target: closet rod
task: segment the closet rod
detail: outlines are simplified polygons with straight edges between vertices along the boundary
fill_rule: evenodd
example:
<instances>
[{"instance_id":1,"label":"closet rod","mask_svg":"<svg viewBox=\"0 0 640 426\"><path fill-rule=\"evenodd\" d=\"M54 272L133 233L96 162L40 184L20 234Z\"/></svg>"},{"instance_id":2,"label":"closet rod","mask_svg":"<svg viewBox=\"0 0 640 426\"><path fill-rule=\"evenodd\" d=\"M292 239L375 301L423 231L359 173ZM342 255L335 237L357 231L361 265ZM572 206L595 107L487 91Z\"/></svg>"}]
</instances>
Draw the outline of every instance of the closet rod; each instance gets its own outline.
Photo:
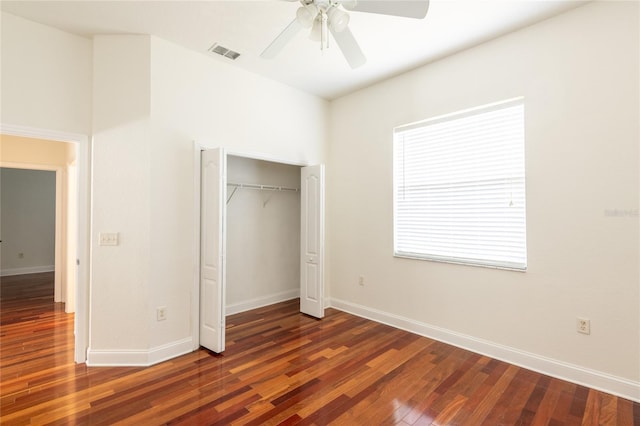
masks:
<instances>
[{"instance_id":1,"label":"closet rod","mask_svg":"<svg viewBox=\"0 0 640 426\"><path fill-rule=\"evenodd\" d=\"M301 191L297 188L291 188L279 186L265 185L253 184L231 183L227 183L228 186L233 186L234 188L231 194L227 199L226 204L229 204L235 193L239 189L255 189L259 190L280 191L285 191L296 192Z\"/></svg>"},{"instance_id":2,"label":"closet rod","mask_svg":"<svg viewBox=\"0 0 640 426\"><path fill-rule=\"evenodd\" d=\"M244 189L272 190L273 191L291 191L296 192L300 190L297 188L291 188L282 186L264 185L257 184L235 183L228 183L229 186L233 186L237 188Z\"/></svg>"}]
</instances>

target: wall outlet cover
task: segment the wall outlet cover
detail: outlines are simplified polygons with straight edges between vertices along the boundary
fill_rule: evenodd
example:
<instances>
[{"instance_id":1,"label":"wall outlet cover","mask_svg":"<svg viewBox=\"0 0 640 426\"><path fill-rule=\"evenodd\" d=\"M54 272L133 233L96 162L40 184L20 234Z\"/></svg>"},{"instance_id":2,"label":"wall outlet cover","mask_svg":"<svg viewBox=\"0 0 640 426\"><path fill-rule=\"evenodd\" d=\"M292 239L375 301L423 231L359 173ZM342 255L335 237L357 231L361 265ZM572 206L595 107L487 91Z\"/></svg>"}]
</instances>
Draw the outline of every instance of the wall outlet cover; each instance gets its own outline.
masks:
<instances>
[{"instance_id":1,"label":"wall outlet cover","mask_svg":"<svg viewBox=\"0 0 640 426\"><path fill-rule=\"evenodd\" d=\"M590 333L590 320L585 318L581 318L579 317L578 316L576 325L577 329L577 332L580 333L589 335Z\"/></svg>"}]
</instances>

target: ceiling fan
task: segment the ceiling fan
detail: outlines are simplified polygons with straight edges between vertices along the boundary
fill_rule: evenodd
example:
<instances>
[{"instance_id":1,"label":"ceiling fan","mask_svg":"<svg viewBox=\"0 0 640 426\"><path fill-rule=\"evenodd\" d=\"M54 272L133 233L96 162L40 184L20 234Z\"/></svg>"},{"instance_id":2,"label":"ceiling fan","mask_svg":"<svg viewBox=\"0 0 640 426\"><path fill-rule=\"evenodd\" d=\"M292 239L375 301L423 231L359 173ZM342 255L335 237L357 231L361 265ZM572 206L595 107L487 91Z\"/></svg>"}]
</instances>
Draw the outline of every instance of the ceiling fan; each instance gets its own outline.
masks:
<instances>
[{"instance_id":1,"label":"ceiling fan","mask_svg":"<svg viewBox=\"0 0 640 426\"><path fill-rule=\"evenodd\" d=\"M351 68L356 68L366 63L366 58L355 38L348 27L350 17L346 11L363 12L421 19L426 16L429 6L429 0L299 0L301 4L297 11L295 19L280 33L262 53L261 57L269 59L274 58L303 28L311 29L309 36L311 40L320 42L321 49L328 48L328 33L330 32Z\"/></svg>"}]
</instances>

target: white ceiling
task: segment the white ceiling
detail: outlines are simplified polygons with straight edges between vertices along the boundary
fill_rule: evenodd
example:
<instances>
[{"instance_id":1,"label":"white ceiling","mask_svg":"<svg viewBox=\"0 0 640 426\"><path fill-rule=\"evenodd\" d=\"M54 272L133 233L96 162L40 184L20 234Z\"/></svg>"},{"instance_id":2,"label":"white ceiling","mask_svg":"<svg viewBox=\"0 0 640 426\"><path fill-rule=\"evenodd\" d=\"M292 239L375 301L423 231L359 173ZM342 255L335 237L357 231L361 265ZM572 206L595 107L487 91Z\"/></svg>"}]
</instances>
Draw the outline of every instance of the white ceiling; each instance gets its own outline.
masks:
<instances>
[{"instance_id":1,"label":"white ceiling","mask_svg":"<svg viewBox=\"0 0 640 426\"><path fill-rule=\"evenodd\" d=\"M368 59L366 65L354 70L349 67L335 44L323 51L302 32L273 60L262 59L259 55L295 16L299 3L274 0L248 1L242 0L208 1L1 1L2 11L83 36L99 34L150 34L205 54L214 41L242 54L236 61L212 55L212 60L224 61L327 99L332 99L387 78L584 4L586 0L551 0L432 0L427 17L422 20L357 12L351 12L350 28Z\"/></svg>"}]
</instances>

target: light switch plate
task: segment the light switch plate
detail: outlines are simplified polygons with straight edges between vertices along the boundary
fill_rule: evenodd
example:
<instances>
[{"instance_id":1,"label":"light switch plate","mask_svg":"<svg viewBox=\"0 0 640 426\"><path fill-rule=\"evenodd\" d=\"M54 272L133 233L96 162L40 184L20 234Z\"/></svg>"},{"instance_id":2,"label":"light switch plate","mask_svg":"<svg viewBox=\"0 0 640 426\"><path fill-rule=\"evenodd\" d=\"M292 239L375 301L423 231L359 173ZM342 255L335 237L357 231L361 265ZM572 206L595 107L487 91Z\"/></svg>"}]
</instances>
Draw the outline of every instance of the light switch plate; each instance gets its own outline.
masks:
<instances>
[{"instance_id":1,"label":"light switch plate","mask_svg":"<svg viewBox=\"0 0 640 426\"><path fill-rule=\"evenodd\" d=\"M119 233L107 233L101 232L103 233L99 233L99 245L102 246L117 246L119 243Z\"/></svg>"}]
</instances>

